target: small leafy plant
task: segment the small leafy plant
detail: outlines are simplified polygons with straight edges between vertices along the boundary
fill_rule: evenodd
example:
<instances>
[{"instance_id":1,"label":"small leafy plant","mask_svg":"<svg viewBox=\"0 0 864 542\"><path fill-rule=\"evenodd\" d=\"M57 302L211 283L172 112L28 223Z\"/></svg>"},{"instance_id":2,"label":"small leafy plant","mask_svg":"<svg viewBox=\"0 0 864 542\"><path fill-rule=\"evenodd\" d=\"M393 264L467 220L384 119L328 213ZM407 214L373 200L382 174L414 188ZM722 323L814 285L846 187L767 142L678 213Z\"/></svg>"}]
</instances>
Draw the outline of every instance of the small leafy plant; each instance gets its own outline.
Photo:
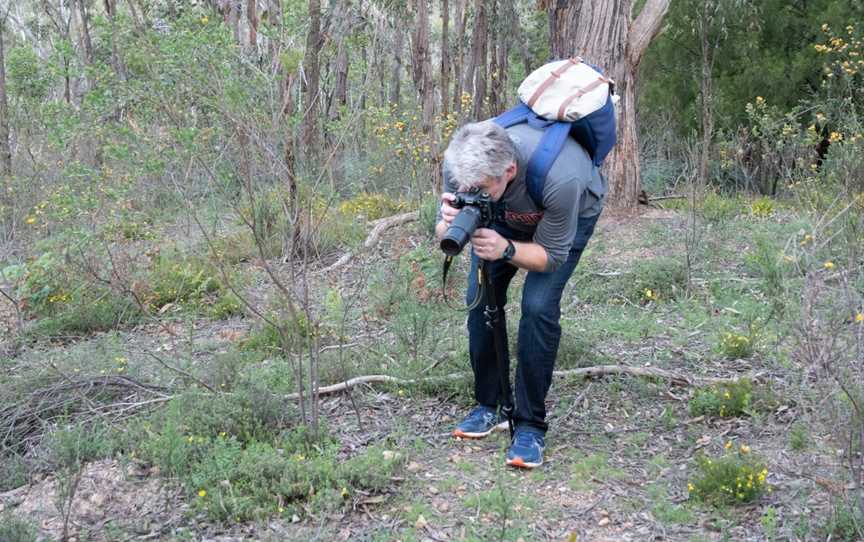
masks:
<instances>
[{"instance_id":1,"label":"small leafy plant","mask_svg":"<svg viewBox=\"0 0 864 542\"><path fill-rule=\"evenodd\" d=\"M688 491L691 498L716 505L726 505L753 502L767 492L772 492L767 480L769 472L763 460L752 455L749 445L741 444L736 450L731 441L726 443L724 456L713 458L703 455L696 458L697 474L693 480L688 483Z\"/></svg>"},{"instance_id":2,"label":"small leafy plant","mask_svg":"<svg viewBox=\"0 0 864 542\"><path fill-rule=\"evenodd\" d=\"M737 381L698 389L690 402L690 413L695 416L703 415L725 417L736 417L747 413L751 408L753 396L753 383L746 379L742 379Z\"/></svg>"},{"instance_id":3,"label":"small leafy plant","mask_svg":"<svg viewBox=\"0 0 864 542\"><path fill-rule=\"evenodd\" d=\"M752 334L746 335L735 332L726 332L721 335L719 343L719 348L727 359L745 359L750 357L754 351L754 338Z\"/></svg>"}]
</instances>

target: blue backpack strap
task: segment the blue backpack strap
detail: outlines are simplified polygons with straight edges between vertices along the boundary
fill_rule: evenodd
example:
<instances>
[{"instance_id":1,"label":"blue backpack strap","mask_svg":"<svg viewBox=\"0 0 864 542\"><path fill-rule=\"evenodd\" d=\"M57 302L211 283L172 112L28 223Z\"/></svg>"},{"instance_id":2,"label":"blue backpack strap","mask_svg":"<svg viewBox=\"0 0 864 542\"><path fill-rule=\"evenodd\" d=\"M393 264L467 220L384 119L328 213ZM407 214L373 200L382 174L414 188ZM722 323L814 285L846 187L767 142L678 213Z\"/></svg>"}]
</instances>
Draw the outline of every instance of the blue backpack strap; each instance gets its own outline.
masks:
<instances>
[{"instance_id":1,"label":"blue backpack strap","mask_svg":"<svg viewBox=\"0 0 864 542\"><path fill-rule=\"evenodd\" d=\"M526 180L528 193L537 207L542 208L545 179L554 162L562 150L569 133L572 123L551 121L537 116L527 105L520 101L518 105L493 119L496 124L506 128L525 122L538 129L543 129L544 133L537 147L533 152L527 164Z\"/></svg>"},{"instance_id":2,"label":"blue backpack strap","mask_svg":"<svg viewBox=\"0 0 864 542\"><path fill-rule=\"evenodd\" d=\"M539 143L533 152L528 162L526 176L527 190L532 199L539 208L543 208L543 191L547 174L563 148L570 131L571 123L567 122L555 122L547 127Z\"/></svg>"},{"instance_id":3,"label":"blue backpack strap","mask_svg":"<svg viewBox=\"0 0 864 542\"><path fill-rule=\"evenodd\" d=\"M508 128L526 121L531 117L536 117L536 115L527 105L520 101L518 105L493 119L495 123L504 128Z\"/></svg>"}]
</instances>

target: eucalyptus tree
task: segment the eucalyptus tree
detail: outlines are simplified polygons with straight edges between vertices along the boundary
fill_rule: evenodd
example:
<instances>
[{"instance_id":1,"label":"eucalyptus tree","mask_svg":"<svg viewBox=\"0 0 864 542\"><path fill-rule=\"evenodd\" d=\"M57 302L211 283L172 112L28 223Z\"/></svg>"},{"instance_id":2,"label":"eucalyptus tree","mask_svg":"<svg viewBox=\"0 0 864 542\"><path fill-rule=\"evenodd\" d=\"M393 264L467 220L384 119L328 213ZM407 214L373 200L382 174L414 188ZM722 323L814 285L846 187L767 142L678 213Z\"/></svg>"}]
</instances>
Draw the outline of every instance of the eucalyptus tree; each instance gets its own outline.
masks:
<instances>
[{"instance_id":1,"label":"eucalyptus tree","mask_svg":"<svg viewBox=\"0 0 864 542\"><path fill-rule=\"evenodd\" d=\"M628 208L637 206L641 185L636 105L636 88L638 68L650 43L660 31L663 20L669 8L671 0L646 0L636 15L634 0L544 0L540 3L545 6L549 16L550 36L552 56L558 58L580 56L593 63L606 67L621 98L617 106L618 128L618 144L608 159L607 169L610 181L610 202L612 206Z\"/></svg>"}]
</instances>

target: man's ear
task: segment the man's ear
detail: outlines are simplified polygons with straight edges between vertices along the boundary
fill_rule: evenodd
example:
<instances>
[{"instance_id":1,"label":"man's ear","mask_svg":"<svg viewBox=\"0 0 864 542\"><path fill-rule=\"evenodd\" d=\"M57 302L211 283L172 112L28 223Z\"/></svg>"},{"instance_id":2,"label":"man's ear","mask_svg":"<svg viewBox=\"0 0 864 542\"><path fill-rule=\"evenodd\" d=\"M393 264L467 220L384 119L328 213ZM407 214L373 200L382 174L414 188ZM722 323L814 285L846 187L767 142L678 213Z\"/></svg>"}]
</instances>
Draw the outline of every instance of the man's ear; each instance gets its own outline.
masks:
<instances>
[{"instance_id":1,"label":"man's ear","mask_svg":"<svg viewBox=\"0 0 864 542\"><path fill-rule=\"evenodd\" d=\"M510 164L505 170L505 175L504 175L506 182L510 182L516 175L518 168L517 163L514 159Z\"/></svg>"}]
</instances>

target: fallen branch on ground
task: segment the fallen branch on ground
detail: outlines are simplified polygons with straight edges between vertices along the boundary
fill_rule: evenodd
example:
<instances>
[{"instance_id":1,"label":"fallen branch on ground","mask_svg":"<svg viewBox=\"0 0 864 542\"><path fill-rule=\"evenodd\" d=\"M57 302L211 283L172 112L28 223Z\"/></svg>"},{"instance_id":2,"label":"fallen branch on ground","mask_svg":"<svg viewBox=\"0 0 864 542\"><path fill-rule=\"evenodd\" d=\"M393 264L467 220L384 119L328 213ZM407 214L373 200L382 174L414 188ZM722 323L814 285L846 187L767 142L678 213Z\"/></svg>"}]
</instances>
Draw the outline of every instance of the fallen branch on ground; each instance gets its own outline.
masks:
<instances>
[{"instance_id":1,"label":"fallen branch on ground","mask_svg":"<svg viewBox=\"0 0 864 542\"><path fill-rule=\"evenodd\" d=\"M732 383L743 377L757 379L759 375L743 375L737 378L704 377L688 376L658 368L646 367L635 367L619 365L601 365L553 372L553 376L560 377L583 377L587 378L611 375L627 375L658 378L668 381L672 384L682 386L698 386L715 384ZM319 387L318 396L337 393L358 385L377 383L387 383L401 385L409 385L421 383L430 383L461 379L469 375L466 373L453 373L435 377L416 379L403 379L387 375L369 375L353 378L337 384ZM298 394L291 394L285 397L290 400L297 399Z\"/></svg>"},{"instance_id":2,"label":"fallen branch on ground","mask_svg":"<svg viewBox=\"0 0 864 542\"><path fill-rule=\"evenodd\" d=\"M363 244L363 249L369 249L375 246L378 242L382 233L388 229L412 221L417 220L419 216L419 211L412 211L405 213L383 218L373 222L374 226ZM344 254L334 263L319 272L325 274L345 265L354 257L354 251L349 250Z\"/></svg>"},{"instance_id":3,"label":"fallen branch on ground","mask_svg":"<svg viewBox=\"0 0 864 542\"><path fill-rule=\"evenodd\" d=\"M673 195L656 196L648 198L648 202L652 202L665 200L676 199L684 199L688 197L687 195L681 195L671 194Z\"/></svg>"}]
</instances>

